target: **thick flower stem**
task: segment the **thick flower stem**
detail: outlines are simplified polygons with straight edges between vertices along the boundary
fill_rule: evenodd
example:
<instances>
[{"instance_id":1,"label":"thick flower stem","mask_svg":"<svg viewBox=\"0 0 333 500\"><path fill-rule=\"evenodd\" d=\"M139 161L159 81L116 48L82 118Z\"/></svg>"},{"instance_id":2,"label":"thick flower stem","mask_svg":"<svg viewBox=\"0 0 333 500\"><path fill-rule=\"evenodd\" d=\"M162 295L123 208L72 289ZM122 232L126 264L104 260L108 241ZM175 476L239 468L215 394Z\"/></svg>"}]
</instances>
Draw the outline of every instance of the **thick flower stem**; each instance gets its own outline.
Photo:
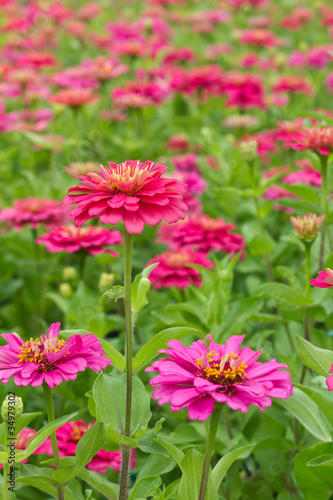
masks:
<instances>
[{"instance_id":1,"label":"thick flower stem","mask_svg":"<svg viewBox=\"0 0 333 500\"><path fill-rule=\"evenodd\" d=\"M320 155L321 169L322 180L321 193L321 212L327 216L329 211L328 198L329 181L328 178L328 157L325 155ZM322 270L324 257L324 249L325 241L326 225L324 224L322 229L321 236L320 249L319 266L319 270Z\"/></svg>"},{"instance_id":2,"label":"thick flower stem","mask_svg":"<svg viewBox=\"0 0 333 500\"><path fill-rule=\"evenodd\" d=\"M208 478L210 466L211 458L214 451L214 447L216 435L219 423L220 414L221 412L222 406L221 404L217 404L211 416L209 432L208 436L208 440L205 453L201 482L199 496L198 500L206 500L206 495L208 483Z\"/></svg>"},{"instance_id":3,"label":"thick flower stem","mask_svg":"<svg viewBox=\"0 0 333 500\"><path fill-rule=\"evenodd\" d=\"M43 381L43 387L48 417L48 421L49 423L55 420L55 413L52 392L48 385ZM57 470L61 468L59 452L57 442L56 434L57 433L53 432L50 437L51 441L54 463L55 469ZM63 486L58 486L57 489L58 500L64 500L64 495Z\"/></svg>"},{"instance_id":4,"label":"thick flower stem","mask_svg":"<svg viewBox=\"0 0 333 500\"><path fill-rule=\"evenodd\" d=\"M312 242L304 242L305 254L305 281L306 299L310 299L310 290L311 268L311 250ZM311 342L310 327L310 315L309 306L306 305L304 312L304 336L307 341ZM304 364L303 366L302 372L301 376L300 383L303 383L306 372L306 368Z\"/></svg>"},{"instance_id":5,"label":"thick flower stem","mask_svg":"<svg viewBox=\"0 0 333 500\"><path fill-rule=\"evenodd\" d=\"M126 353L126 374L127 378L126 397L126 408L125 431L125 436L130 436L131 417L132 397L132 334L131 311L131 282L133 245L134 235L125 232L125 238L124 277L124 294L125 312L126 334L126 345L125 349ZM126 447L122 447L122 460L120 481L119 500L126 500L128 487L128 479L130 455L130 448Z\"/></svg>"}]
</instances>

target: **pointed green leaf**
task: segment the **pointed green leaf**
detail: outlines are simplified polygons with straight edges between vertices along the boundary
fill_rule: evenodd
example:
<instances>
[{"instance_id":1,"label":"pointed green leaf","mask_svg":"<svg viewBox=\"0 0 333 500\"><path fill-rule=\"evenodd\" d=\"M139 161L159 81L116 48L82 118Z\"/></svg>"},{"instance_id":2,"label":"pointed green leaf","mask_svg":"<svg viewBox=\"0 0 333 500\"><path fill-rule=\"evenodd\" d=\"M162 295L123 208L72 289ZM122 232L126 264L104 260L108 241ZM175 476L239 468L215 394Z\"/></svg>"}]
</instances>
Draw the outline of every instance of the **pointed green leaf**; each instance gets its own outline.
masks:
<instances>
[{"instance_id":1,"label":"pointed green leaf","mask_svg":"<svg viewBox=\"0 0 333 500\"><path fill-rule=\"evenodd\" d=\"M315 346L306 340L298 336L297 337L297 349L298 355L304 365L313 370L317 373L326 377L328 377L328 373L333 363L333 351L328 350L319 348Z\"/></svg>"}]
</instances>

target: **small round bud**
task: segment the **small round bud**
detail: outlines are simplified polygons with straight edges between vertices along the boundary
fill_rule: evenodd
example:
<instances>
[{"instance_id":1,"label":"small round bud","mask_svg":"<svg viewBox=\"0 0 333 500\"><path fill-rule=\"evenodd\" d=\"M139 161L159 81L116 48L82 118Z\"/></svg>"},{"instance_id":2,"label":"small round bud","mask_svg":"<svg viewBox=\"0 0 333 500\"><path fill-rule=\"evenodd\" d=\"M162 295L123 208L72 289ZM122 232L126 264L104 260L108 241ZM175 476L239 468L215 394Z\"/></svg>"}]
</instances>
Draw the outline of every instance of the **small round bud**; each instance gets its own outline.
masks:
<instances>
[{"instance_id":1,"label":"small round bud","mask_svg":"<svg viewBox=\"0 0 333 500\"><path fill-rule=\"evenodd\" d=\"M1 407L1 415L4 421L8 423L8 422L13 423L19 419L23 412L23 403L21 397L17 397L12 394L8 394L4 400Z\"/></svg>"},{"instance_id":2,"label":"small round bud","mask_svg":"<svg viewBox=\"0 0 333 500\"><path fill-rule=\"evenodd\" d=\"M113 285L115 276L114 275L113 273L102 273L100 277L98 287L99 285L99 290L102 291L109 289Z\"/></svg>"},{"instance_id":3,"label":"small round bud","mask_svg":"<svg viewBox=\"0 0 333 500\"><path fill-rule=\"evenodd\" d=\"M65 267L63 270L63 279L66 280L72 280L76 278L77 277L77 273L75 268L73 267Z\"/></svg>"},{"instance_id":4,"label":"small round bud","mask_svg":"<svg viewBox=\"0 0 333 500\"><path fill-rule=\"evenodd\" d=\"M61 283L59 287L59 290L61 295L66 298L70 298L73 294L73 291L71 285L68 283Z\"/></svg>"},{"instance_id":5,"label":"small round bud","mask_svg":"<svg viewBox=\"0 0 333 500\"><path fill-rule=\"evenodd\" d=\"M257 141L253 140L246 140L248 141L243 141L240 143L240 147L244 160L249 163L254 162L258 157L258 145Z\"/></svg>"}]
</instances>

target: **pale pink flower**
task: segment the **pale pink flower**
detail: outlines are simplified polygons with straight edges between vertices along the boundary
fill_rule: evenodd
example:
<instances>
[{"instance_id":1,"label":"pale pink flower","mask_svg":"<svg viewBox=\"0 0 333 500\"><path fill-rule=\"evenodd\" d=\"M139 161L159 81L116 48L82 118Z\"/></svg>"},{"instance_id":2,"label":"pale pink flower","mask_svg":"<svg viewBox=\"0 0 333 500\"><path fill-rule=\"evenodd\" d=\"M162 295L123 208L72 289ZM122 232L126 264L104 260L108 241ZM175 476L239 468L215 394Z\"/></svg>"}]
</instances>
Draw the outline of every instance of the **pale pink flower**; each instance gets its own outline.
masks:
<instances>
[{"instance_id":1,"label":"pale pink flower","mask_svg":"<svg viewBox=\"0 0 333 500\"><path fill-rule=\"evenodd\" d=\"M310 283L314 286L321 288L333 287L333 272L330 268L326 268L326 271L318 271L319 277L315 278L310 281Z\"/></svg>"}]
</instances>

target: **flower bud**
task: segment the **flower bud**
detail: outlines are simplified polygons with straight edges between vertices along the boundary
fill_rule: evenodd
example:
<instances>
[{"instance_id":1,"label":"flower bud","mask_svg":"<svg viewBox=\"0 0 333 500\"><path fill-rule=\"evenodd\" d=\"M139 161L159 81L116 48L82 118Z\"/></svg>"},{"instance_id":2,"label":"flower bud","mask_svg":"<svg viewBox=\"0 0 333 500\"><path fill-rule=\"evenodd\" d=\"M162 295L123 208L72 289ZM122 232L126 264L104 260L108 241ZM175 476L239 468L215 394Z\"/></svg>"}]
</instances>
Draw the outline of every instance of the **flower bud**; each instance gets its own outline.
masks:
<instances>
[{"instance_id":1,"label":"flower bud","mask_svg":"<svg viewBox=\"0 0 333 500\"><path fill-rule=\"evenodd\" d=\"M66 298L70 298L73 294L73 291L71 285L68 283L61 283L59 287L59 290L61 295Z\"/></svg>"},{"instance_id":2,"label":"flower bud","mask_svg":"<svg viewBox=\"0 0 333 500\"><path fill-rule=\"evenodd\" d=\"M12 423L19 419L23 412L23 403L21 397L17 397L12 394L8 394L4 400L1 407L1 415L4 421L8 423L8 421Z\"/></svg>"},{"instance_id":3,"label":"flower bud","mask_svg":"<svg viewBox=\"0 0 333 500\"><path fill-rule=\"evenodd\" d=\"M325 215L318 216L315 214L308 213L307 215L303 216L298 215L297 217L291 217L290 220L292 224L296 230L296 236L306 242L311 242L317 237L319 229L325 219Z\"/></svg>"},{"instance_id":4,"label":"flower bud","mask_svg":"<svg viewBox=\"0 0 333 500\"><path fill-rule=\"evenodd\" d=\"M73 267L66 267L63 269L63 273L62 275L64 280L72 280L76 278L77 277L77 273L75 268Z\"/></svg>"},{"instance_id":5,"label":"flower bud","mask_svg":"<svg viewBox=\"0 0 333 500\"><path fill-rule=\"evenodd\" d=\"M249 163L254 162L258 157L258 145L257 141L253 140L246 140L248 141L243 141L240 143L240 147L244 160Z\"/></svg>"},{"instance_id":6,"label":"flower bud","mask_svg":"<svg viewBox=\"0 0 333 500\"><path fill-rule=\"evenodd\" d=\"M100 291L104 291L108 289L113 286L115 276L114 275L113 273L102 273L100 277L98 286Z\"/></svg>"}]
</instances>

